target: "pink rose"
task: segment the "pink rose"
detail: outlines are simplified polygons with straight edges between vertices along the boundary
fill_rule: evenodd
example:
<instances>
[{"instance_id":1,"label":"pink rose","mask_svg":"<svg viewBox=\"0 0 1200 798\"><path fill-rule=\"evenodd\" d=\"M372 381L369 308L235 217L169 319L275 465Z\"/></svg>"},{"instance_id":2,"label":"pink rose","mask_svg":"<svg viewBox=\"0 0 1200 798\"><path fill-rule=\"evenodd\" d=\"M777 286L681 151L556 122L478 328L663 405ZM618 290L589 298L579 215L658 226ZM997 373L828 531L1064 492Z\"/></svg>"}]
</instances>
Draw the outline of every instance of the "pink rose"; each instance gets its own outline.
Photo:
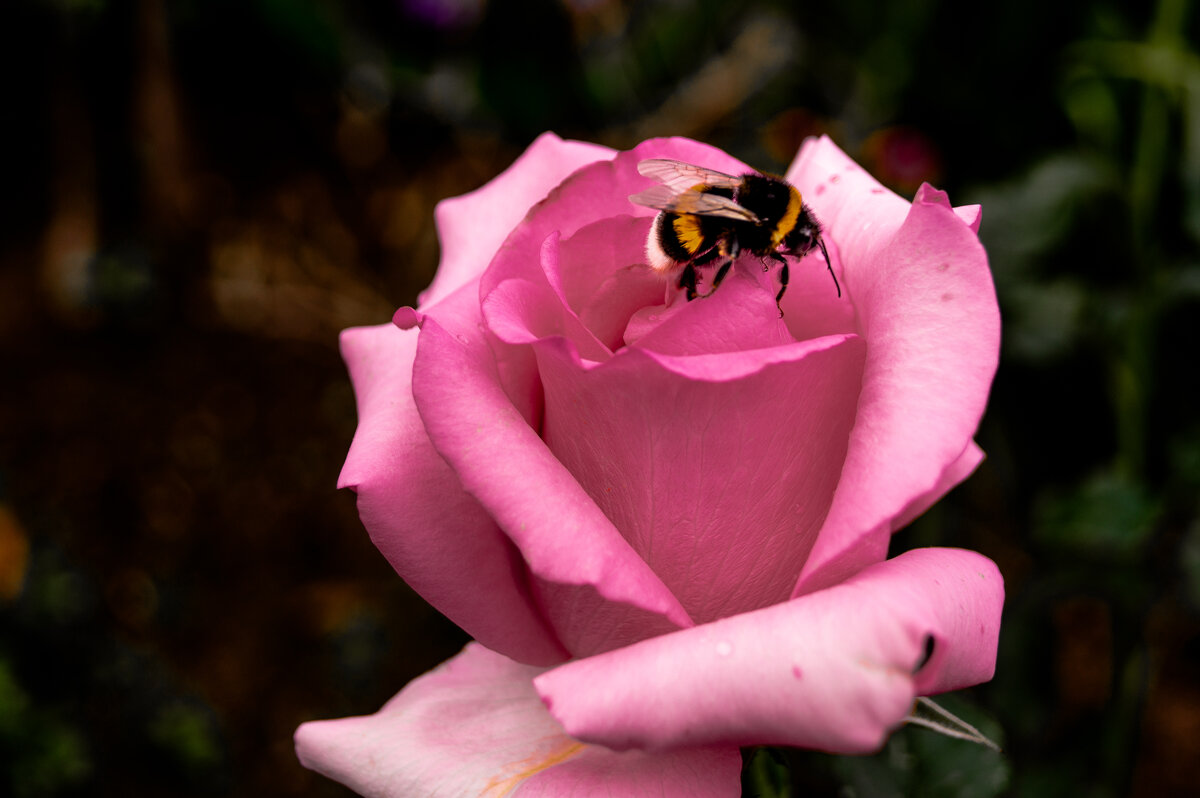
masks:
<instances>
[{"instance_id":1,"label":"pink rose","mask_svg":"<svg viewBox=\"0 0 1200 798\"><path fill-rule=\"evenodd\" d=\"M742 745L775 744L854 753L875 750L910 711L915 698L987 681L994 669L1003 587L994 563L971 551L923 548L886 560L889 537L967 476L983 458L973 439L997 364L1000 320L985 253L976 238L979 208L951 208L945 194L923 185L911 205L882 187L827 139L807 141L786 174L818 216L843 296L839 299L819 251L792 265L782 320L776 310L777 266L745 255L711 297L689 302L645 266L644 242L654 213L627 200L650 184L635 168L645 158L671 158L734 174L749 170L724 152L686 139L658 139L621 153L545 135L488 186L437 207L443 261L418 310L400 309L392 325L346 330L341 342L358 398L359 426L339 483L356 491L361 517L374 542L406 581L479 642L406 687L375 715L304 724L295 736L301 762L367 795L737 795Z\"/></svg>"}]
</instances>

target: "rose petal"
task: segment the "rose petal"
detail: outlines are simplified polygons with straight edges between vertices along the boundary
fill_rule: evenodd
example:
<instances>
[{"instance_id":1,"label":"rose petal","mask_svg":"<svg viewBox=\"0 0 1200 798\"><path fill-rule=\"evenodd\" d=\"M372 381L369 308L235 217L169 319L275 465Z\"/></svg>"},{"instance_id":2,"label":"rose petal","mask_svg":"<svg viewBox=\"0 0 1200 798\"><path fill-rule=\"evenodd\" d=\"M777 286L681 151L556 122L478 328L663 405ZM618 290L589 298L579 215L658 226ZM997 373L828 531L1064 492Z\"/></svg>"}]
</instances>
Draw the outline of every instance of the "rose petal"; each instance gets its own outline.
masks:
<instances>
[{"instance_id":1,"label":"rose petal","mask_svg":"<svg viewBox=\"0 0 1200 798\"><path fill-rule=\"evenodd\" d=\"M523 575L523 567L515 548L476 501L465 493L458 479L432 447L414 403L410 388L418 331L403 331L390 324L343 331L340 343L356 393L359 423L337 486L355 490L360 517L375 544L409 586L466 631L497 650L522 661L546 665L562 661L566 655L534 605Z\"/></svg>"},{"instance_id":2,"label":"rose petal","mask_svg":"<svg viewBox=\"0 0 1200 798\"><path fill-rule=\"evenodd\" d=\"M306 723L295 732L296 751L303 765L338 781L365 796L407 798L420 795L467 796L654 795L713 798L738 795L741 758L734 747L693 748L661 753L619 752L571 740L545 709L530 681L540 670L515 663L473 642L456 657L410 683L375 715Z\"/></svg>"},{"instance_id":3,"label":"rose petal","mask_svg":"<svg viewBox=\"0 0 1200 798\"><path fill-rule=\"evenodd\" d=\"M795 341L785 323L779 316L774 300L776 288L764 288L757 258L740 258L719 288L707 297L684 303L671 313L664 313L661 307L646 308L646 313L662 315L660 323L645 331L637 333L636 347L670 355L694 355L744 351L790 344Z\"/></svg>"},{"instance_id":4,"label":"rose petal","mask_svg":"<svg viewBox=\"0 0 1200 798\"><path fill-rule=\"evenodd\" d=\"M847 753L865 753L880 747L888 732L903 721L917 695L961 687L989 679L993 673L1003 598L1003 583L994 563L973 552L949 549L918 549L868 568L843 584L774 606L725 619L554 668L535 678L535 686L550 710L572 737L618 749L723 744L791 745ZM928 639L934 640L933 655L922 665Z\"/></svg>"},{"instance_id":5,"label":"rose petal","mask_svg":"<svg viewBox=\"0 0 1200 798\"><path fill-rule=\"evenodd\" d=\"M496 286L482 301L482 310L489 328L498 338L510 344L526 344L545 337L562 336L572 341L584 357L594 360L605 360L611 357L611 350L588 330L575 312L566 306L565 296L546 280L508 279ZM541 248L540 256L548 272L556 273L559 259L559 240L557 234L550 234Z\"/></svg>"},{"instance_id":6,"label":"rose petal","mask_svg":"<svg viewBox=\"0 0 1200 798\"><path fill-rule=\"evenodd\" d=\"M452 336L432 314L423 320L413 374L413 396L434 446L459 476L466 490L480 502L520 550L531 572L549 584L536 586L541 591L569 588L570 599L541 602L560 639L572 654L591 653L692 623L684 609L627 543L513 405L501 387L489 343L482 331L462 328ZM464 571L459 578L469 581L470 573Z\"/></svg>"},{"instance_id":7,"label":"rose petal","mask_svg":"<svg viewBox=\"0 0 1200 798\"><path fill-rule=\"evenodd\" d=\"M787 172L787 179L800 190L806 204L810 205L822 225L826 239L836 241L844 260L854 253L863 254L886 242L899 227L909 210L910 204L882 185L843 152L826 136L806 140ZM853 282L856 269L849 263L843 263L843 272L838 274L844 289Z\"/></svg>"},{"instance_id":8,"label":"rose petal","mask_svg":"<svg viewBox=\"0 0 1200 798\"><path fill-rule=\"evenodd\" d=\"M564 283L564 296L587 328L613 352L623 344L623 333L631 317L638 311L649 306L662 305L670 287L670 281L645 265L645 240L652 220L647 217L616 216L585 226L562 242L559 279Z\"/></svg>"},{"instance_id":9,"label":"rose petal","mask_svg":"<svg viewBox=\"0 0 1200 798\"><path fill-rule=\"evenodd\" d=\"M978 233L982 216L982 210L981 206L976 204L965 206L957 206L953 208L955 214L966 223L973 232Z\"/></svg>"},{"instance_id":10,"label":"rose petal","mask_svg":"<svg viewBox=\"0 0 1200 798\"><path fill-rule=\"evenodd\" d=\"M933 489L913 499L909 504L892 522L891 531L894 532L906 526L922 514L954 487L966 479L979 465L985 457L984 453L974 441L970 441L961 455L945 469Z\"/></svg>"},{"instance_id":11,"label":"rose petal","mask_svg":"<svg viewBox=\"0 0 1200 798\"><path fill-rule=\"evenodd\" d=\"M538 137L508 169L476 191L441 201L436 208L435 217L442 249L441 263L431 285L420 295L419 304L423 309L433 305L482 273L504 240L525 215L526 211L571 173L587 164L611 158L614 152L606 147L578 141L565 141L549 132Z\"/></svg>"},{"instance_id":12,"label":"rose petal","mask_svg":"<svg viewBox=\"0 0 1200 798\"><path fill-rule=\"evenodd\" d=\"M653 277L658 290L651 295L654 300L662 302L667 281L659 275L655 275L645 267L645 242L651 222L650 217L622 214L604 218L580 228L570 236L562 239L560 259L555 265L555 279L561 283L563 296L568 307L583 316L605 284L617 274L629 271L630 267L639 266L643 273ZM628 213L634 212L631 204Z\"/></svg>"},{"instance_id":13,"label":"rose petal","mask_svg":"<svg viewBox=\"0 0 1200 798\"><path fill-rule=\"evenodd\" d=\"M986 255L972 230L956 215L943 194L924 185L911 206L884 189L825 138L805 145L789 173L809 196L842 254L844 286L854 298L860 333L869 344L857 416L837 494L824 527L796 587L795 595L833 584L885 555L887 537L909 506L936 498L935 490L949 488L944 475L968 473L950 468L967 448L981 418L999 355L999 314Z\"/></svg>"},{"instance_id":14,"label":"rose petal","mask_svg":"<svg viewBox=\"0 0 1200 798\"><path fill-rule=\"evenodd\" d=\"M698 623L787 600L831 502L853 418L853 398L858 388L865 348L857 337L835 336L765 349L697 357L671 357L630 347L602 365L585 363L559 339L535 344L546 397L542 439Z\"/></svg>"}]
</instances>

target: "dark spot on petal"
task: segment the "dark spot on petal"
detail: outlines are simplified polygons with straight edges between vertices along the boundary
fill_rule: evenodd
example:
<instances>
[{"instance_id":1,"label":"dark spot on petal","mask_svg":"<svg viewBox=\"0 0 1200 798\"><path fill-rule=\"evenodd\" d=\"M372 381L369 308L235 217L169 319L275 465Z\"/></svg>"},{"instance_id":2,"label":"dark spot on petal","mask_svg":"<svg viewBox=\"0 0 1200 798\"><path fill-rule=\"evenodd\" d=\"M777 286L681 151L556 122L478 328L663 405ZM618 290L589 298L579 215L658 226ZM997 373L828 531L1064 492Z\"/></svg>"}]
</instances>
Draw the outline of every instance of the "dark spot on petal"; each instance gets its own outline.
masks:
<instances>
[{"instance_id":1,"label":"dark spot on petal","mask_svg":"<svg viewBox=\"0 0 1200 798\"><path fill-rule=\"evenodd\" d=\"M950 263L941 263L937 268L938 272L943 272L947 271L950 267Z\"/></svg>"},{"instance_id":2,"label":"dark spot on petal","mask_svg":"<svg viewBox=\"0 0 1200 798\"><path fill-rule=\"evenodd\" d=\"M943 293L940 298L942 302L947 302L953 299L953 294L949 293Z\"/></svg>"},{"instance_id":3,"label":"dark spot on petal","mask_svg":"<svg viewBox=\"0 0 1200 798\"><path fill-rule=\"evenodd\" d=\"M914 674L918 672L932 659L935 648L935 641L933 635L926 635L924 643L924 651L923 655L916 665L913 670Z\"/></svg>"},{"instance_id":4,"label":"dark spot on petal","mask_svg":"<svg viewBox=\"0 0 1200 798\"><path fill-rule=\"evenodd\" d=\"M870 190L870 193L875 194L880 194L885 193L885 190L881 188L874 188Z\"/></svg>"},{"instance_id":5,"label":"dark spot on petal","mask_svg":"<svg viewBox=\"0 0 1200 798\"><path fill-rule=\"evenodd\" d=\"M814 193L819 196L825 192L826 188L823 184L816 186Z\"/></svg>"},{"instance_id":6,"label":"dark spot on petal","mask_svg":"<svg viewBox=\"0 0 1200 798\"><path fill-rule=\"evenodd\" d=\"M799 666L792 666L792 672L794 679L802 679L802 672Z\"/></svg>"}]
</instances>

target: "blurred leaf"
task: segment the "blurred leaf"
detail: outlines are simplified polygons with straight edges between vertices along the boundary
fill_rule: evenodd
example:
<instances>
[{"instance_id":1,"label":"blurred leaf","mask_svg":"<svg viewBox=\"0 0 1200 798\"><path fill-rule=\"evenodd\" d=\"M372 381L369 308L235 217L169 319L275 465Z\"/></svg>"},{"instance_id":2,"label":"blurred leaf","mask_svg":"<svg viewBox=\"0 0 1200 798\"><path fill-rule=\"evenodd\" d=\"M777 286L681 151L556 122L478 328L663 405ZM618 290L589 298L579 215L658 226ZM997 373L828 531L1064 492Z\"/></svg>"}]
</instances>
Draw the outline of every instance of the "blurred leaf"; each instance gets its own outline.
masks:
<instances>
[{"instance_id":1,"label":"blurred leaf","mask_svg":"<svg viewBox=\"0 0 1200 798\"><path fill-rule=\"evenodd\" d=\"M790 773L786 764L773 749L764 747L755 749L749 762L745 767L744 792L746 798L790 798L792 794Z\"/></svg>"},{"instance_id":2,"label":"blurred leaf","mask_svg":"<svg viewBox=\"0 0 1200 798\"><path fill-rule=\"evenodd\" d=\"M843 793L848 798L902 798L909 795L915 766L907 741L901 738L899 733L891 738L881 753L868 757L838 757L833 768L844 783Z\"/></svg>"},{"instance_id":3,"label":"blurred leaf","mask_svg":"<svg viewBox=\"0 0 1200 798\"><path fill-rule=\"evenodd\" d=\"M999 752L971 742L949 738L926 729L908 726L893 734L881 752L869 757L838 757L834 767L845 783L845 794L853 798L889 798L903 796L921 796L925 798L992 798L1007 788L1011 773L1007 759ZM998 723L979 709L956 695L938 696L938 702L955 715L965 720L990 739L1002 740L1002 731Z\"/></svg>"},{"instance_id":4,"label":"blurred leaf","mask_svg":"<svg viewBox=\"0 0 1200 798\"><path fill-rule=\"evenodd\" d=\"M987 248L999 290L1009 287L1031 271L1033 258L1048 251L1063 241L1070 233L1081 207L1119 193L1119 180L1111 165L1099 159L1072 153L1060 153L1047 158L1036 165L1024 176L1008 183L984 190L970 199L983 205L985 213L979 236Z\"/></svg>"},{"instance_id":5,"label":"blurred leaf","mask_svg":"<svg viewBox=\"0 0 1200 798\"><path fill-rule=\"evenodd\" d=\"M1200 519L1195 519L1190 526L1182 542L1180 552L1180 560L1183 573L1185 595L1187 600L1194 610L1200 611Z\"/></svg>"},{"instance_id":6,"label":"blurred leaf","mask_svg":"<svg viewBox=\"0 0 1200 798\"><path fill-rule=\"evenodd\" d=\"M0 739L12 738L21 733L25 715L30 705L29 697L19 685L8 661L0 658Z\"/></svg>"},{"instance_id":7,"label":"blurred leaf","mask_svg":"<svg viewBox=\"0 0 1200 798\"><path fill-rule=\"evenodd\" d=\"M1184 220L1186 229L1193 239L1200 240L1200 79L1189 83L1186 87L1183 105L1184 124L1183 129L1184 142L1182 148L1181 173L1186 199L1185 215Z\"/></svg>"},{"instance_id":8,"label":"blurred leaf","mask_svg":"<svg viewBox=\"0 0 1200 798\"><path fill-rule=\"evenodd\" d=\"M1089 553L1118 560L1139 553L1146 543L1160 514L1160 506L1146 491L1145 487L1119 474L1105 471L1095 475L1067 495L1044 497L1037 505L1035 537L1044 543L1056 548Z\"/></svg>"},{"instance_id":9,"label":"blurred leaf","mask_svg":"<svg viewBox=\"0 0 1200 798\"><path fill-rule=\"evenodd\" d=\"M341 59L342 46L341 37L344 26L336 5L316 0L258 0L255 4L260 15L270 28L284 39L295 44L305 53L309 60L326 68L334 68Z\"/></svg>"},{"instance_id":10,"label":"blurred leaf","mask_svg":"<svg viewBox=\"0 0 1200 798\"><path fill-rule=\"evenodd\" d=\"M174 757L188 769L205 769L221 763L221 750L217 730L209 713L202 708L181 703L174 703L161 708L151 721L148 731L151 740Z\"/></svg>"},{"instance_id":11,"label":"blurred leaf","mask_svg":"<svg viewBox=\"0 0 1200 798\"><path fill-rule=\"evenodd\" d=\"M1062 92L1062 100L1064 109L1084 141L1090 142L1106 154L1116 155L1121 123L1121 112L1112 88L1106 81L1091 76L1066 82Z\"/></svg>"},{"instance_id":12,"label":"blurred leaf","mask_svg":"<svg viewBox=\"0 0 1200 798\"><path fill-rule=\"evenodd\" d=\"M34 704L27 693L18 682L17 677L7 659L0 659L0 792L20 798L34 798L56 794L83 781L92 771L84 736L73 726Z\"/></svg>"},{"instance_id":13,"label":"blurred leaf","mask_svg":"<svg viewBox=\"0 0 1200 798\"><path fill-rule=\"evenodd\" d=\"M1087 286L1068 277L1050 283L1038 284L1017 284L1007 291L1012 309L1005 318L1004 336L1006 353L1016 358L1028 361L1046 361L1065 355L1077 344L1082 333L1087 299Z\"/></svg>"},{"instance_id":14,"label":"blurred leaf","mask_svg":"<svg viewBox=\"0 0 1200 798\"><path fill-rule=\"evenodd\" d=\"M1156 43L1128 42L1085 42L1071 49L1068 55L1080 70L1092 70L1094 74L1130 79L1164 89L1173 94L1200 83L1200 57L1189 51Z\"/></svg>"},{"instance_id":15,"label":"blurred leaf","mask_svg":"<svg viewBox=\"0 0 1200 798\"><path fill-rule=\"evenodd\" d=\"M1196 426L1175 433L1170 444L1170 457L1172 481L1185 491L1194 492L1200 489L1200 426Z\"/></svg>"},{"instance_id":16,"label":"blurred leaf","mask_svg":"<svg viewBox=\"0 0 1200 798\"><path fill-rule=\"evenodd\" d=\"M1165 299L1169 301L1187 301L1200 297L1200 266L1186 266L1170 272L1167 276L1170 281L1165 293ZM1200 226L1196 234L1200 235ZM1200 220L1196 221L1200 225Z\"/></svg>"},{"instance_id":17,"label":"blurred leaf","mask_svg":"<svg viewBox=\"0 0 1200 798\"><path fill-rule=\"evenodd\" d=\"M87 620L94 612L97 599L94 588L82 573L64 561L59 552L51 548L34 552L21 602L24 610L37 622L53 627L66 627Z\"/></svg>"},{"instance_id":18,"label":"blurred leaf","mask_svg":"<svg viewBox=\"0 0 1200 798\"><path fill-rule=\"evenodd\" d=\"M24 731L25 736L22 742L22 756L14 763L10 777L12 794L20 798L36 798L53 795L84 781L91 772L92 768L83 736L72 726L44 716L31 717Z\"/></svg>"}]
</instances>

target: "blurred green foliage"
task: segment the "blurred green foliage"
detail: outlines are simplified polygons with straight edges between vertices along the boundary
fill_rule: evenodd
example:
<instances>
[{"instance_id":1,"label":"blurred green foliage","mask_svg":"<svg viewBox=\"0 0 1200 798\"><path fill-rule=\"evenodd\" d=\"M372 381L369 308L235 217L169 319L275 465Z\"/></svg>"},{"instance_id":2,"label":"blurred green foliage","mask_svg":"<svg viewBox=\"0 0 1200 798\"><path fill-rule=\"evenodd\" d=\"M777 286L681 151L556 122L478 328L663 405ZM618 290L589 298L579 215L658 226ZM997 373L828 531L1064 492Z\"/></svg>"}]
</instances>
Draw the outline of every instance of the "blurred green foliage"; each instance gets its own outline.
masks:
<instances>
[{"instance_id":1,"label":"blurred green foliage","mask_svg":"<svg viewBox=\"0 0 1200 798\"><path fill-rule=\"evenodd\" d=\"M209 0L12 0L0 8L0 77L9 109L0 236L0 498L16 520L0 517L0 786L9 795L345 794L300 768L290 750L290 731L303 719L374 711L399 685L458 650L463 636L396 580L359 527L351 499L331 489L354 426L353 403L335 348L338 328L384 320L428 283L437 262L432 205L490 179L542 129L623 148L654 134L700 137L763 169L782 170L804 136L826 133L903 196L929 180L961 204L977 202L1005 323L1001 368L978 440L990 456L974 477L897 537L892 551L932 544L977 548L999 563L1009 590L996 679L946 703L1004 745L1003 755L908 727L874 757L840 758L799 751L747 751L747 795L1190 795L1200 781L1200 374L1193 364L1200 327L1200 15L1188 0L879 4L870 0L722 2L718 0Z\"/></svg>"},{"instance_id":2,"label":"blurred green foliage","mask_svg":"<svg viewBox=\"0 0 1200 798\"><path fill-rule=\"evenodd\" d=\"M1004 793L1011 781L1011 765L1002 753L971 742L953 739L916 726L904 726L891 736L879 752L869 756L832 756L759 747L747 753L743 781L743 794L748 798L794 798L814 794L836 794L845 798L903 798L907 796L927 796L931 798L993 798ZM1004 733L998 722L983 710L960 697L944 696L937 699L938 704L974 726L988 738L1003 745Z\"/></svg>"}]
</instances>

